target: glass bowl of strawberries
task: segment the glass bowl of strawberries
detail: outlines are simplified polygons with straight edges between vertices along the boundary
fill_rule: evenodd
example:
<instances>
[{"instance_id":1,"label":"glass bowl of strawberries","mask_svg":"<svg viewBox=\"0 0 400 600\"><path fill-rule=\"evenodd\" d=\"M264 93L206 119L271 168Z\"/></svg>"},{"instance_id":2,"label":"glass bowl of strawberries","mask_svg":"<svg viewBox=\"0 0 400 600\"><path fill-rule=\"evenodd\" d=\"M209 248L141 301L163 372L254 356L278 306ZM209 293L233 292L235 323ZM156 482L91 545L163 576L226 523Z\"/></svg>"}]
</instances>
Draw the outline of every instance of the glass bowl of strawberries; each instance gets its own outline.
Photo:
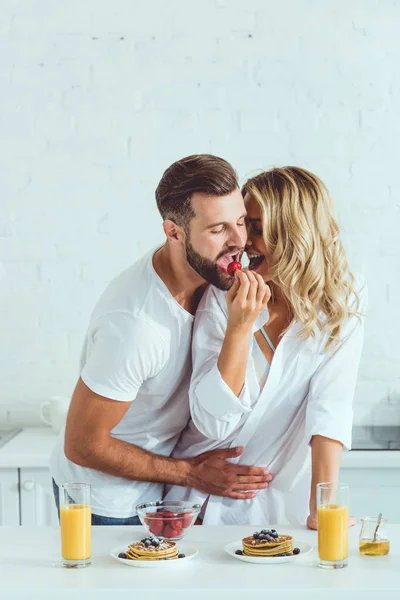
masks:
<instances>
[{"instance_id":1,"label":"glass bowl of strawberries","mask_svg":"<svg viewBox=\"0 0 400 600\"><path fill-rule=\"evenodd\" d=\"M178 540L184 537L194 523L201 509L201 505L182 501L159 501L157 502L148 502L137 505L136 510L139 518L144 528L154 536L165 538L165 539Z\"/></svg>"}]
</instances>

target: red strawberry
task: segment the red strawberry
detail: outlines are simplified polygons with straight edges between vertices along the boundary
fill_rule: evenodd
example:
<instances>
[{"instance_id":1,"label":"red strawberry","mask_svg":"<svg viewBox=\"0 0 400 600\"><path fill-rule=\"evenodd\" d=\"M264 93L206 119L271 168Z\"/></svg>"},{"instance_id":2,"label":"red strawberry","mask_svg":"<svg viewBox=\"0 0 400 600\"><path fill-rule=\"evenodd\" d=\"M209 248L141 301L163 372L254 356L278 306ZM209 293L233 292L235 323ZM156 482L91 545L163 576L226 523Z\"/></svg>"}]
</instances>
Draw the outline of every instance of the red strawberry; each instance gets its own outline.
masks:
<instances>
[{"instance_id":1,"label":"red strawberry","mask_svg":"<svg viewBox=\"0 0 400 600\"><path fill-rule=\"evenodd\" d=\"M160 535L163 529L163 521L160 519L152 519L151 522L149 529L151 533L155 534L156 535Z\"/></svg>"},{"instance_id":2,"label":"red strawberry","mask_svg":"<svg viewBox=\"0 0 400 600\"><path fill-rule=\"evenodd\" d=\"M242 268L242 267L241 263L236 260L228 264L227 271L230 276L234 276L233 275L236 270L241 270Z\"/></svg>"},{"instance_id":3,"label":"red strawberry","mask_svg":"<svg viewBox=\"0 0 400 600\"><path fill-rule=\"evenodd\" d=\"M164 537L169 538L176 537L181 535L182 531L181 529L176 529L170 525L166 525L163 530L163 535Z\"/></svg>"},{"instance_id":4,"label":"red strawberry","mask_svg":"<svg viewBox=\"0 0 400 600\"><path fill-rule=\"evenodd\" d=\"M171 521L171 525L174 529L178 529L181 530L183 526L183 524L182 520Z\"/></svg>"},{"instance_id":5,"label":"red strawberry","mask_svg":"<svg viewBox=\"0 0 400 600\"><path fill-rule=\"evenodd\" d=\"M178 517L180 517L182 521L182 526L183 528L187 528L191 526L193 518L193 513L191 512L185 512L187 513L182 513L178 514Z\"/></svg>"},{"instance_id":6,"label":"red strawberry","mask_svg":"<svg viewBox=\"0 0 400 600\"><path fill-rule=\"evenodd\" d=\"M163 517L164 518L169 518L177 516L171 511L162 511L164 512L160 513Z\"/></svg>"}]
</instances>

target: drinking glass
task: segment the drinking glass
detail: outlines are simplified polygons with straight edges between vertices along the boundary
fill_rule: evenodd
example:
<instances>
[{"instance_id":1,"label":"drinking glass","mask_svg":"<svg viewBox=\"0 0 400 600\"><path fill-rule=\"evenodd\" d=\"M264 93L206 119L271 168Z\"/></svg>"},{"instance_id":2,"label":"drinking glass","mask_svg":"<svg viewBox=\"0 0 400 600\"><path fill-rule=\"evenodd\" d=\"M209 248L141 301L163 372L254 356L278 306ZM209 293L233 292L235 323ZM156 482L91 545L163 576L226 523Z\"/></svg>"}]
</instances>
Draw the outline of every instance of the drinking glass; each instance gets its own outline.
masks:
<instances>
[{"instance_id":1,"label":"drinking glass","mask_svg":"<svg viewBox=\"0 0 400 600\"><path fill-rule=\"evenodd\" d=\"M318 563L320 567L328 569L336 569L346 567L348 563L348 517L349 487L335 482L326 482L317 484L317 510L318 532Z\"/></svg>"},{"instance_id":2,"label":"drinking glass","mask_svg":"<svg viewBox=\"0 0 400 600\"><path fill-rule=\"evenodd\" d=\"M75 567L85 567L91 564L91 517L90 494L90 485L85 483L67 483L60 486L60 510L61 544L62 562L63 566L71 568Z\"/></svg>"}]
</instances>

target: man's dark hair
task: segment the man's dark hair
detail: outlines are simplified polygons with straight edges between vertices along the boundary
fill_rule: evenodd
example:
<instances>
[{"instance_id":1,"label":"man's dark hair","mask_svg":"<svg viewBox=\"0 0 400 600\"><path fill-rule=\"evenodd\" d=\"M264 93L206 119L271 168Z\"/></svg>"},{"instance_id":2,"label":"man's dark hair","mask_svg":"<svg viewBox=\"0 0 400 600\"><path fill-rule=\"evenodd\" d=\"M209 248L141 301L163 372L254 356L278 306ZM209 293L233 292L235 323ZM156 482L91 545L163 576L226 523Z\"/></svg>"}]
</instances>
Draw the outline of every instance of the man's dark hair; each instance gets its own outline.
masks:
<instances>
[{"instance_id":1,"label":"man's dark hair","mask_svg":"<svg viewBox=\"0 0 400 600\"><path fill-rule=\"evenodd\" d=\"M157 206L163 220L170 219L185 229L195 214L191 205L191 199L194 193L202 193L211 196L223 196L231 193L238 188L238 182L237 175L232 166L222 158L207 154L199 154L186 157L172 164L164 173L156 189L156 196Z\"/></svg>"}]
</instances>

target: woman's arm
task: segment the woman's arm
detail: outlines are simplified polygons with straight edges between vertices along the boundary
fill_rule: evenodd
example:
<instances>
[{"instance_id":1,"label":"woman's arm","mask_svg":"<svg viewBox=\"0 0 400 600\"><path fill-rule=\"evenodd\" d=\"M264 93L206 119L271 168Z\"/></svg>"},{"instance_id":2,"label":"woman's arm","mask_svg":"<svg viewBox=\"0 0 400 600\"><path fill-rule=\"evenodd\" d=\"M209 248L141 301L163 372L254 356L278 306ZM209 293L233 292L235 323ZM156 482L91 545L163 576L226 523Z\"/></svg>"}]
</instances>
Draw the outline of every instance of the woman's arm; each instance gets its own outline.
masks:
<instances>
[{"instance_id":1,"label":"woman's arm","mask_svg":"<svg viewBox=\"0 0 400 600\"><path fill-rule=\"evenodd\" d=\"M234 283L226 296L228 312L228 320L226 332L218 360L218 368L222 378L238 398L245 382L248 354L252 335L252 328L258 316L266 306L271 294L269 288L260 276L249 271L240 272L236 270Z\"/></svg>"},{"instance_id":2,"label":"woman's arm","mask_svg":"<svg viewBox=\"0 0 400 600\"><path fill-rule=\"evenodd\" d=\"M269 288L253 274L235 272L235 284L226 295L212 287L204 295L196 315L192 346L193 370L189 394L191 417L198 430L206 437L213 440L223 441L234 432L244 414L251 411L251 399L245 382L247 364L253 324L260 313L265 308L270 295Z\"/></svg>"},{"instance_id":3,"label":"woman's arm","mask_svg":"<svg viewBox=\"0 0 400 600\"><path fill-rule=\"evenodd\" d=\"M307 520L307 525L313 529L317 529L316 514L316 484L325 481L338 481L342 448L351 448L352 418L352 405L357 379L358 369L363 345L364 321L367 305L367 289L365 281L359 286L360 308L360 317L352 316L343 326L342 339L338 347L326 357L311 379L308 397L306 419L306 436L310 441L312 456L312 478L310 500L310 514ZM354 517L349 517L349 525L355 524Z\"/></svg>"},{"instance_id":4,"label":"woman's arm","mask_svg":"<svg viewBox=\"0 0 400 600\"><path fill-rule=\"evenodd\" d=\"M339 482L339 471L343 445L338 441L318 435L314 435L311 440L312 466L312 476L310 496L310 503L309 507L310 513L307 522L307 526L311 529L317 529L316 487L317 483L328 482ZM354 517L349 517L349 525L354 525L355 521Z\"/></svg>"}]
</instances>

